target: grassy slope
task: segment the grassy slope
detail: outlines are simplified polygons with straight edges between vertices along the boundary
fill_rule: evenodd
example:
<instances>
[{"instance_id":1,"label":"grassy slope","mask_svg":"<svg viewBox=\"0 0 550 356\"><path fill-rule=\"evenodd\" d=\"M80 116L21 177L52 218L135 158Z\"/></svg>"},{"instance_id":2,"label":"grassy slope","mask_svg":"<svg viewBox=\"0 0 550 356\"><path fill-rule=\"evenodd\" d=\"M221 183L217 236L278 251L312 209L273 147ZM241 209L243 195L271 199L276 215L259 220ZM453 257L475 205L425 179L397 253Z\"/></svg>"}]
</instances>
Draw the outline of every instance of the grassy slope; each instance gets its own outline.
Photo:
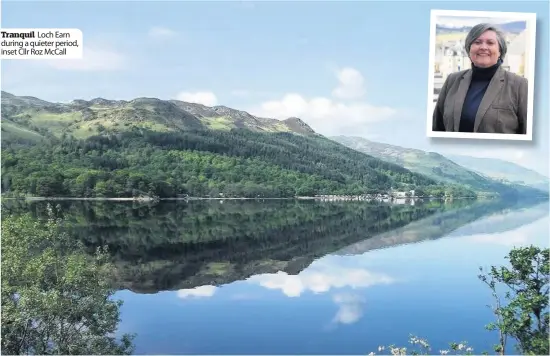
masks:
<instances>
[{"instance_id":1,"label":"grassy slope","mask_svg":"<svg viewBox=\"0 0 550 356\"><path fill-rule=\"evenodd\" d=\"M101 99L95 99L91 101L75 101L68 104L49 103L35 98L27 99L2 92L2 119L7 120L31 132L38 132L42 128L47 128L54 136L71 135L81 140L98 134L104 131L119 132L130 131L134 129L145 129L164 132L192 129L208 129L228 131L237 128L247 128L253 131L262 132L292 132L306 134L315 134L307 125L304 130L292 120L280 120L257 118L247 113L224 107L209 108L198 104L185 103L180 101L163 101L158 99L140 98L130 101L112 101Z\"/></svg>"},{"instance_id":2,"label":"grassy slope","mask_svg":"<svg viewBox=\"0 0 550 356\"><path fill-rule=\"evenodd\" d=\"M16 139L20 139L28 141L38 143L45 138L39 133L25 127L12 122L8 120L2 120L2 124L1 128L2 134L2 141L10 141Z\"/></svg>"}]
</instances>

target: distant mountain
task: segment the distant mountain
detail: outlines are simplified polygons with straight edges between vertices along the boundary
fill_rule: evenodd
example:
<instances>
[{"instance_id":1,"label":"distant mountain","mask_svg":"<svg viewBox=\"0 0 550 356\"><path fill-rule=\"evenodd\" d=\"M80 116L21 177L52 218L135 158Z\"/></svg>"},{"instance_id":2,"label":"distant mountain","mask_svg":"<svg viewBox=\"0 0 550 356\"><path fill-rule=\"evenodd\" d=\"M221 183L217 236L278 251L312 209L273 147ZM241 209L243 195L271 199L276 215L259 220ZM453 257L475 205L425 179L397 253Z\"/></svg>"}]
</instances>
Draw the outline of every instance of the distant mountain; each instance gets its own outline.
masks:
<instances>
[{"instance_id":1,"label":"distant mountain","mask_svg":"<svg viewBox=\"0 0 550 356\"><path fill-rule=\"evenodd\" d=\"M526 21L512 21L514 22L509 22L501 24L496 25L503 31L507 33L512 33L516 34L521 32L526 29ZM436 33L439 34L458 32L467 32L471 30L473 26L452 26L436 24Z\"/></svg>"},{"instance_id":2,"label":"distant mountain","mask_svg":"<svg viewBox=\"0 0 550 356\"><path fill-rule=\"evenodd\" d=\"M463 166L467 167L483 176L491 178L498 181L509 182L533 187L544 191L548 191L550 182L549 178L537 172L514 163L498 159L480 158L458 155L447 155L451 160Z\"/></svg>"},{"instance_id":3,"label":"distant mountain","mask_svg":"<svg viewBox=\"0 0 550 356\"><path fill-rule=\"evenodd\" d=\"M526 30L526 22L524 21L516 21L514 22L510 22L502 24L499 25L500 29L501 29L505 32L515 33L519 33L525 30Z\"/></svg>"},{"instance_id":4,"label":"distant mountain","mask_svg":"<svg viewBox=\"0 0 550 356\"><path fill-rule=\"evenodd\" d=\"M66 104L52 103L36 98L17 96L2 91L2 192L38 196L105 197L127 197L149 195L172 197L180 195L226 197L292 197L296 195L385 193L392 189L405 190L422 187L426 193L441 196L446 192L456 196L473 196L474 192L452 184L441 183L402 167L356 151L316 134L305 122L295 117L283 120L256 117L246 112L222 106L211 107L174 100L143 98L126 101L99 98L88 101L76 100Z\"/></svg>"},{"instance_id":5,"label":"distant mountain","mask_svg":"<svg viewBox=\"0 0 550 356\"><path fill-rule=\"evenodd\" d=\"M436 24L436 34L454 33L459 32L466 32L470 30L472 26L457 26L459 27Z\"/></svg>"},{"instance_id":6,"label":"distant mountain","mask_svg":"<svg viewBox=\"0 0 550 356\"><path fill-rule=\"evenodd\" d=\"M469 163L454 162L441 154L375 142L359 137L336 136L331 139L353 149L381 159L385 161L397 164L414 172L419 173L440 182L444 182L448 184L462 184L477 191L484 192L502 192L506 191L510 188L510 184L504 184L505 182L493 180L491 176L486 176L466 167L472 167Z\"/></svg>"}]
</instances>

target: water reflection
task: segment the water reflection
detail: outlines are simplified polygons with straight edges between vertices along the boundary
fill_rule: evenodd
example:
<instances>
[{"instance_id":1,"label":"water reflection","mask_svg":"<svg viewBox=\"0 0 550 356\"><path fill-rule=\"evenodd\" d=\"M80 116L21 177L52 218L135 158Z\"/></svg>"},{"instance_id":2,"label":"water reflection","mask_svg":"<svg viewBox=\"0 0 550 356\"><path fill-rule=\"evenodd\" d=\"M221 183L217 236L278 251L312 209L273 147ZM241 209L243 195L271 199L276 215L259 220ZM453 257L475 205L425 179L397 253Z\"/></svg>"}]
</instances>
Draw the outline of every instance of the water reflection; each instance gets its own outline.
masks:
<instances>
[{"instance_id":1,"label":"water reflection","mask_svg":"<svg viewBox=\"0 0 550 356\"><path fill-rule=\"evenodd\" d=\"M112 282L122 290L117 295L125 300L121 332L137 332L136 349L137 353L256 354L366 354L382 344L406 343L410 332L429 338L436 348L444 348L448 341L468 340L478 352L488 348L497 338L482 327L493 319L485 305L490 302L490 294L477 279L478 267L499 264L512 246L532 244L548 245L548 203L524 202L480 201L450 204L425 203L419 206L374 205L362 203L327 204L278 202L271 204L242 203L185 205L172 203L153 206L80 206L72 204L58 207L58 213L66 218L68 231L84 239L90 248L102 242L109 242L116 265ZM37 217L41 209L33 207Z\"/></svg>"},{"instance_id":2,"label":"water reflection","mask_svg":"<svg viewBox=\"0 0 550 356\"><path fill-rule=\"evenodd\" d=\"M392 283L393 279L385 274L372 272L362 268L353 268L337 266L329 264L323 264L321 259L297 275L290 275L285 272L278 272L274 274L262 274L253 276L248 279L249 282L257 284L265 288L275 290L279 290L289 297L298 297L305 292L311 292L316 294L328 292L333 289L347 288L348 287L353 289L364 288L374 285Z\"/></svg>"},{"instance_id":3,"label":"water reflection","mask_svg":"<svg viewBox=\"0 0 550 356\"><path fill-rule=\"evenodd\" d=\"M316 259L357 242L382 233L387 232L432 215L458 210L463 206L473 207L481 215L484 209L499 209L501 203L481 203L461 202L457 204L443 204L439 202L429 202L417 206L368 203L363 202L329 203L276 201L269 203L245 202L233 202L222 205L202 202L184 203L166 203L150 206L133 206L129 204L84 204L68 203L57 207L57 214L64 219L66 232L81 239L92 251L99 245L108 244L116 266L114 283L119 288L145 293L154 293L165 290L191 289L198 286L226 284L258 274L274 273L282 271L290 275L296 275ZM37 218L42 216L45 203L28 206ZM450 224L460 224L475 217L463 215L454 219Z\"/></svg>"}]
</instances>

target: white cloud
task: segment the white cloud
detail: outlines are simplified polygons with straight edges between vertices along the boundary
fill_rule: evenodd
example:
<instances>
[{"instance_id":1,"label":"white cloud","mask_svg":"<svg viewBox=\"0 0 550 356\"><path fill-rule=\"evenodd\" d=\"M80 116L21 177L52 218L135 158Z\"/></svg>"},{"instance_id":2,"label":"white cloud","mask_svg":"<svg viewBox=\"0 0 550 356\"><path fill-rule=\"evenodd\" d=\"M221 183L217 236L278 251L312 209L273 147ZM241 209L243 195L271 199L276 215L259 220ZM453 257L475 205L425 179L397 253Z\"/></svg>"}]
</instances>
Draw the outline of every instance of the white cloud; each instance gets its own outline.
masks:
<instances>
[{"instance_id":1,"label":"white cloud","mask_svg":"<svg viewBox=\"0 0 550 356\"><path fill-rule=\"evenodd\" d=\"M193 103L201 104L207 106L213 106L217 105L217 99L216 95L212 92L206 91L200 91L196 92L181 92L177 95L177 99L183 101Z\"/></svg>"},{"instance_id":2,"label":"white cloud","mask_svg":"<svg viewBox=\"0 0 550 356\"><path fill-rule=\"evenodd\" d=\"M148 36L155 39L166 38L170 38L178 34L174 31L168 28L155 26L156 27L151 27L148 32Z\"/></svg>"},{"instance_id":3,"label":"white cloud","mask_svg":"<svg viewBox=\"0 0 550 356\"><path fill-rule=\"evenodd\" d=\"M334 323L345 324L352 324L358 321L362 316L364 312L363 308L365 300L360 295L343 293L342 294L338 294L333 297L334 303L338 305L339 308L333 320Z\"/></svg>"},{"instance_id":4,"label":"white cloud","mask_svg":"<svg viewBox=\"0 0 550 356\"><path fill-rule=\"evenodd\" d=\"M348 287L355 289L360 288L364 288L379 284L389 284L395 282L387 275L371 272L365 269L351 268L347 268L335 266L321 266L316 268L312 266L301 273L297 275L290 275L284 272L280 271L274 274L263 274L250 277L248 281L269 289L282 291L287 297L298 297L304 292L309 291L317 294L327 292L333 289Z\"/></svg>"},{"instance_id":5,"label":"white cloud","mask_svg":"<svg viewBox=\"0 0 550 356\"><path fill-rule=\"evenodd\" d=\"M112 71L124 68L126 61L125 56L115 51L101 48L94 46L87 46L85 45L83 49L83 57L80 59L68 59L48 60L44 62L56 69L62 70L79 71Z\"/></svg>"},{"instance_id":6,"label":"white cloud","mask_svg":"<svg viewBox=\"0 0 550 356\"><path fill-rule=\"evenodd\" d=\"M317 294L326 293L332 290L340 290L344 288L359 289L366 288L377 285L386 285L396 282L393 278L385 274L370 271L364 268L342 266L325 258L315 262L306 269L297 275L292 275L282 272L252 276L247 281L272 290L279 290L288 297L295 298L306 292L311 292ZM351 324L356 322L363 316L365 299L357 294L344 291L340 291L331 298L338 308L331 324Z\"/></svg>"},{"instance_id":7,"label":"white cloud","mask_svg":"<svg viewBox=\"0 0 550 356\"><path fill-rule=\"evenodd\" d=\"M184 299L187 298L192 298L211 297L216 293L217 287L210 285L204 285L206 286L201 286L190 289L181 289L177 291L178 298L179 297Z\"/></svg>"},{"instance_id":8,"label":"white cloud","mask_svg":"<svg viewBox=\"0 0 550 356\"><path fill-rule=\"evenodd\" d=\"M364 83L364 79L361 73L357 70L353 68L347 67L341 69L337 72L337 76L339 83L337 87L333 90L332 95L337 98L346 99L356 99L362 97L365 93Z\"/></svg>"},{"instance_id":9,"label":"white cloud","mask_svg":"<svg viewBox=\"0 0 550 356\"><path fill-rule=\"evenodd\" d=\"M299 94L295 93L290 93L285 95L279 100L268 101L261 104L258 108L254 108L250 110L252 114L262 117L285 119L291 117L299 117L309 124L313 129L322 134L335 135L357 134L358 130L365 130L367 125L393 117L398 111L389 107L377 107L364 102L344 103L340 102L324 97L306 98Z\"/></svg>"},{"instance_id":10,"label":"white cloud","mask_svg":"<svg viewBox=\"0 0 550 356\"><path fill-rule=\"evenodd\" d=\"M364 94L364 79L360 72L352 68L345 68L337 71L338 84L332 94L337 98L321 97L308 98L298 93L287 93L279 99L264 102L248 110L252 114L261 117L284 119L291 117L300 117L317 132L326 135L357 135L369 133L368 125L394 117L399 112L392 107L375 106L363 101L355 100ZM338 98L356 99L354 100L339 101Z\"/></svg>"}]
</instances>

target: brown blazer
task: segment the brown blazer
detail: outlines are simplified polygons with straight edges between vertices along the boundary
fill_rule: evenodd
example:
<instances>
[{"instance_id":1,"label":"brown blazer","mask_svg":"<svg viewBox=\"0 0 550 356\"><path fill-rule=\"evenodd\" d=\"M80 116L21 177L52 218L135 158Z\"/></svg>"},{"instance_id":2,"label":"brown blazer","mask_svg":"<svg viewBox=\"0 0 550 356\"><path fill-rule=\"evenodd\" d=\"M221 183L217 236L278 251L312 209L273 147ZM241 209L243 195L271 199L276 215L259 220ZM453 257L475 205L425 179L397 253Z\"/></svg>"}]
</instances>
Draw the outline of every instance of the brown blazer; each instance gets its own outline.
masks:
<instances>
[{"instance_id":1,"label":"brown blazer","mask_svg":"<svg viewBox=\"0 0 550 356\"><path fill-rule=\"evenodd\" d=\"M527 105L528 101L528 83L527 79L506 70L500 67L494 75L483 97L475 118L474 132L483 133L526 134ZM451 73L443 84L433 115L433 131L439 131L458 132L464 101L471 82L472 69Z\"/></svg>"}]
</instances>

